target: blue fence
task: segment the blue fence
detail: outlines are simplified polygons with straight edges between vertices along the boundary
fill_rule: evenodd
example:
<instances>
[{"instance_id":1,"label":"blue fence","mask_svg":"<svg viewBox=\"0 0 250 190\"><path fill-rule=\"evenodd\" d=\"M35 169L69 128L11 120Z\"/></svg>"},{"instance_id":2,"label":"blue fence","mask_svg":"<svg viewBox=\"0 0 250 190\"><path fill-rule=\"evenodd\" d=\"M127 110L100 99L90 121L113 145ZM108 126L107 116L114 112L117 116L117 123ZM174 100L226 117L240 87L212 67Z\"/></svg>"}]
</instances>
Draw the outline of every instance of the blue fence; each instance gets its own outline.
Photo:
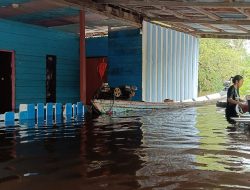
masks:
<instances>
[{"instance_id":1,"label":"blue fence","mask_svg":"<svg viewBox=\"0 0 250 190\"><path fill-rule=\"evenodd\" d=\"M10 126L15 125L15 120L19 121L20 124L29 122L33 121L32 122L39 125L47 124L59 124L64 122L64 121L68 122L75 119L83 118L87 110L85 108L82 102L77 102L77 104L67 103L64 106L60 103L48 103L44 105L43 103L33 104L20 104L19 109L19 113L10 112L6 112L5 114L0 115L0 121L4 122L5 127L6 126Z\"/></svg>"}]
</instances>

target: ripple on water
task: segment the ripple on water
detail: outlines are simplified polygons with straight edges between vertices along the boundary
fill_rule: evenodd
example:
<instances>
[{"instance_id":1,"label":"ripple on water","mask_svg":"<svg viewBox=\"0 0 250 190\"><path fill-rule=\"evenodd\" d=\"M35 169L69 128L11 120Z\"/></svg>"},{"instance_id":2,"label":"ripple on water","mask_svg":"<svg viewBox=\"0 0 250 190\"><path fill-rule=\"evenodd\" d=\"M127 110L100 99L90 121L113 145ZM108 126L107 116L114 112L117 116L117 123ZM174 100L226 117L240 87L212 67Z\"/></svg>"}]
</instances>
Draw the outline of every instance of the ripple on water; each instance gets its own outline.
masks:
<instances>
[{"instance_id":1,"label":"ripple on water","mask_svg":"<svg viewBox=\"0 0 250 190\"><path fill-rule=\"evenodd\" d=\"M109 116L104 115L94 118L86 118L81 122L71 123L55 126L51 125L45 126L24 125L5 128L0 126L0 189L72 189L192 189L245 189L250 186L249 174L250 170L250 133L247 128L241 127L233 130L227 129L228 125L224 117L224 109L218 109L214 106L206 106L204 107L190 108L171 110L157 110L141 112L131 112Z\"/></svg>"}]
</instances>

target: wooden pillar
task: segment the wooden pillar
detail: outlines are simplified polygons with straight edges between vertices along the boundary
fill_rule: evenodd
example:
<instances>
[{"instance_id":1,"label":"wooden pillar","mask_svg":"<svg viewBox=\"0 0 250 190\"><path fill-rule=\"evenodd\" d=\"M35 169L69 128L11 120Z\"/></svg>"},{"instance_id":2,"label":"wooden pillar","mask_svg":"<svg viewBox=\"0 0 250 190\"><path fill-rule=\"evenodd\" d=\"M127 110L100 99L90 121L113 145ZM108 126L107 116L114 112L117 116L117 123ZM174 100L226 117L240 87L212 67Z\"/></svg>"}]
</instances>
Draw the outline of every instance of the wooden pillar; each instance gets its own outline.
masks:
<instances>
[{"instance_id":1,"label":"wooden pillar","mask_svg":"<svg viewBox=\"0 0 250 190\"><path fill-rule=\"evenodd\" d=\"M86 63L85 46L85 14L84 10L80 10L80 44L80 99L82 103L86 104Z\"/></svg>"}]
</instances>

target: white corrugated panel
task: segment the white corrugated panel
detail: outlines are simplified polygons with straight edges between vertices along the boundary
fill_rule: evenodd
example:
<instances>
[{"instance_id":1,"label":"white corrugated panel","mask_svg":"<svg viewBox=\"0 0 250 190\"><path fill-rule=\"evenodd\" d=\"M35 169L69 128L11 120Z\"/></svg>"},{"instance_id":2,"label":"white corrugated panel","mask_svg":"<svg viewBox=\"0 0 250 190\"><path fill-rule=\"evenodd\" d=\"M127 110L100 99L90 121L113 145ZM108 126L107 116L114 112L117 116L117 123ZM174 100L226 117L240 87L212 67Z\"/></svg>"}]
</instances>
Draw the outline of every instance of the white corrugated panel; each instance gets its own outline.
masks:
<instances>
[{"instance_id":1,"label":"white corrugated panel","mask_svg":"<svg viewBox=\"0 0 250 190\"><path fill-rule=\"evenodd\" d=\"M143 90L142 92L144 101L153 102L161 102L165 99L172 99L176 101L181 101L183 100L197 98L198 82L198 54L199 56L198 38L190 35L165 28L143 21L143 71L142 82Z\"/></svg>"}]
</instances>

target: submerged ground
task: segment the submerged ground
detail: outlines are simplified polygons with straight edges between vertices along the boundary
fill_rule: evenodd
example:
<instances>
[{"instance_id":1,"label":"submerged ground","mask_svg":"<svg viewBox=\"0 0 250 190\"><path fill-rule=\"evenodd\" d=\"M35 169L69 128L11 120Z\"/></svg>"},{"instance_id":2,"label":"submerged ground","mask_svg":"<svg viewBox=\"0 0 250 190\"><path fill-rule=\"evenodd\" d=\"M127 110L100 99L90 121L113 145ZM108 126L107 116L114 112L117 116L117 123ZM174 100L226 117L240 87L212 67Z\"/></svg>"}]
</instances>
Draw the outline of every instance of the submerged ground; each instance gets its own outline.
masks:
<instances>
[{"instance_id":1,"label":"submerged ground","mask_svg":"<svg viewBox=\"0 0 250 190\"><path fill-rule=\"evenodd\" d=\"M217 109L214 105L205 107L189 108L170 111L163 110L159 111L155 110L141 113L137 112L132 112L124 114L109 116L104 115L97 118L88 119L82 124L76 123L63 126L45 127L23 126L0 128L0 189L50 190L107 189L148 189L248 189L250 185L250 130L245 126L235 129L229 129L224 117L224 109Z\"/></svg>"}]
</instances>

